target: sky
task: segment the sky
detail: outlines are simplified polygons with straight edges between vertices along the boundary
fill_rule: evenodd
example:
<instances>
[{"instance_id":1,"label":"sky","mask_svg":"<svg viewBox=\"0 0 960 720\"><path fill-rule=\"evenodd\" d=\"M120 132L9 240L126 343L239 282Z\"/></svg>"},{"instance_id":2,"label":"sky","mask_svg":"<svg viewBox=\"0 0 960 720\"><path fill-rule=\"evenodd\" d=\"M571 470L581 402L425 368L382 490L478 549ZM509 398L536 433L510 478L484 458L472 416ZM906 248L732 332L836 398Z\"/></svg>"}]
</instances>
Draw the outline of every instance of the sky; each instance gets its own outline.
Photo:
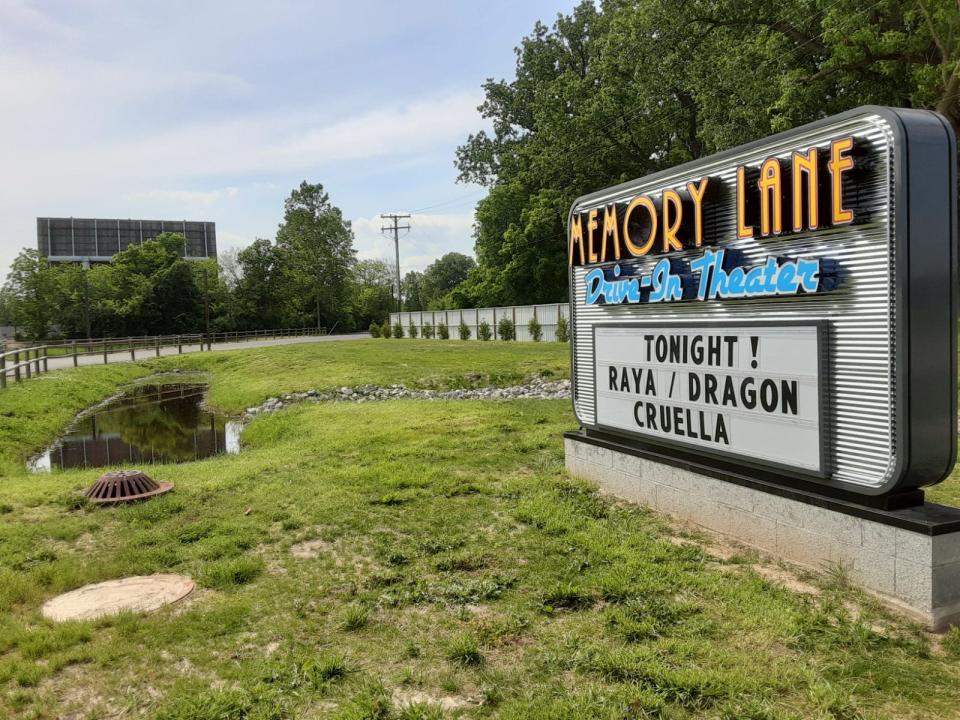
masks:
<instances>
[{"instance_id":1,"label":"sky","mask_svg":"<svg viewBox=\"0 0 960 720\"><path fill-rule=\"evenodd\" d=\"M381 234L381 212L413 212L411 231L401 239L401 271L421 269L447 251L472 253L473 207L485 192L481 187L456 183L455 150L472 133L489 126L478 111L485 79L514 77L514 49L539 19L551 25L558 12L569 12L572 0L438 0L307 2L75 0L71 2L0 1L0 194L0 277L22 247L36 247L37 216L207 220L216 222L219 248L243 247L258 237L273 238L282 216L283 201L301 181L320 182L353 225L358 257L393 259L393 242Z\"/></svg>"}]
</instances>

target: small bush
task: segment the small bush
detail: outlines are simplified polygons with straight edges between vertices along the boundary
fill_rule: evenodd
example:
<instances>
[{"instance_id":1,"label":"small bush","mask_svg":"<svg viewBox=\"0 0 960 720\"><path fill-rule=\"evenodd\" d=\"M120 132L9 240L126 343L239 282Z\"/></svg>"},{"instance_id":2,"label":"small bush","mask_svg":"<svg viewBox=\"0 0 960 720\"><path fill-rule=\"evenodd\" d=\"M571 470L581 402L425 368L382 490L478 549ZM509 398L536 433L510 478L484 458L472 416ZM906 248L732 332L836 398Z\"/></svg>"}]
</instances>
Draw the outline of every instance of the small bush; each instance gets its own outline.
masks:
<instances>
[{"instance_id":1,"label":"small bush","mask_svg":"<svg viewBox=\"0 0 960 720\"><path fill-rule=\"evenodd\" d=\"M399 321L393 325L392 334L394 339L399 339L404 337L404 331L402 326Z\"/></svg>"},{"instance_id":2,"label":"small bush","mask_svg":"<svg viewBox=\"0 0 960 720\"><path fill-rule=\"evenodd\" d=\"M448 326L444 323L438 323L436 329L438 338L445 340L449 339L449 331Z\"/></svg>"},{"instance_id":3,"label":"small bush","mask_svg":"<svg viewBox=\"0 0 960 720\"><path fill-rule=\"evenodd\" d=\"M460 340L469 340L471 336L471 330L469 326L465 323L462 320L458 327L459 337Z\"/></svg>"},{"instance_id":4,"label":"small bush","mask_svg":"<svg viewBox=\"0 0 960 720\"><path fill-rule=\"evenodd\" d=\"M388 320L385 320L382 324L380 330L380 337L385 338L391 338L391 327Z\"/></svg>"},{"instance_id":5,"label":"small bush","mask_svg":"<svg viewBox=\"0 0 960 720\"><path fill-rule=\"evenodd\" d=\"M500 319L497 325L499 339L505 341L516 340L516 329L513 320L505 317Z\"/></svg>"},{"instance_id":6,"label":"small bush","mask_svg":"<svg viewBox=\"0 0 960 720\"><path fill-rule=\"evenodd\" d=\"M489 324L486 320L481 321L478 327L478 339L482 341L487 341L491 340L492 336L491 328Z\"/></svg>"},{"instance_id":7,"label":"small bush","mask_svg":"<svg viewBox=\"0 0 960 720\"><path fill-rule=\"evenodd\" d=\"M369 327L369 332L372 338L379 338L381 334L381 325L375 322L372 322Z\"/></svg>"},{"instance_id":8,"label":"small bush","mask_svg":"<svg viewBox=\"0 0 960 720\"><path fill-rule=\"evenodd\" d=\"M559 318L557 323L556 332L556 339L560 342L569 342L569 329L568 320L565 318Z\"/></svg>"},{"instance_id":9,"label":"small bush","mask_svg":"<svg viewBox=\"0 0 960 720\"><path fill-rule=\"evenodd\" d=\"M543 330L541 325L536 318L532 318L528 324L528 328L531 338L534 342L540 342L543 337Z\"/></svg>"},{"instance_id":10,"label":"small bush","mask_svg":"<svg viewBox=\"0 0 960 720\"><path fill-rule=\"evenodd\" d=\"M424 323L422 327L422 337L425 339L432 339L434 336L434 329L431 323Z\"/></svg>"},{"instance_id":11,"label":"small bush","mask_svg":"<svg viewBox=\"0 0 960 720\"><path fill-rule=\"evenodd\" d=\"M418 336L418 329L411 319L408 328L409 337L415 340Z\"/></svg>"}]
</instances>

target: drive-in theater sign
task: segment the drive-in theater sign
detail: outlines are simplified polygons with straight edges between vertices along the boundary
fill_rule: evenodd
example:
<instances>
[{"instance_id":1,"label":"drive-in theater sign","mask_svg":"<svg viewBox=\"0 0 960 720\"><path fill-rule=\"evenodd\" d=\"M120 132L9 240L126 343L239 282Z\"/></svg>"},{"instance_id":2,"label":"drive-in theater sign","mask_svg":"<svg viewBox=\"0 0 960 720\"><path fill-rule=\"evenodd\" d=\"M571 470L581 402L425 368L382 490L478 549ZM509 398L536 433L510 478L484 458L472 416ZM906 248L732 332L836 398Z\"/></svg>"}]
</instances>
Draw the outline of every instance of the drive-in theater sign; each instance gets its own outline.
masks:
<instances>
[{"instance_id":1,"label":"drive-in theater sign","mask_svg":"<svg viewBox=\"0 0 960 720\"><path fill-rule=\"evenodd\" d=\"M744 472L776 483L859 497L903 493L941 481L953 467L956 441L956 177L953 133L934 113L866 107L576 200L568 224L575 412L586 434L672 458L695 457L701 465Z\"/></svg>"}]
</instances>

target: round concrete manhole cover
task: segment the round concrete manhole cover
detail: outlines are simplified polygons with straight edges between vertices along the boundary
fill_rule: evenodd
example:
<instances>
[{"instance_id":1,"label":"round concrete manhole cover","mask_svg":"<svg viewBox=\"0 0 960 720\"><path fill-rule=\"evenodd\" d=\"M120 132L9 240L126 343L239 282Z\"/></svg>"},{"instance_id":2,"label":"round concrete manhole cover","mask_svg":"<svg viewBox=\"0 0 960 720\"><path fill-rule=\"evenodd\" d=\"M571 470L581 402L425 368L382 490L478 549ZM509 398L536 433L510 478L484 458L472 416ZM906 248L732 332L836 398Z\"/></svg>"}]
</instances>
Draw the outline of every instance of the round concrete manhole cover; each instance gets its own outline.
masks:
<instances>
[{"instance_id":1,"label":"round concrete manhole cover","mask_svg":"<svg viewBox=\"0 0 960 720\"><path fill-rule=\"evenodd\" d=\"M195 583L189 577L169 574L160 574L148 576L138 576L103 582L82 587L51 599L42 606L42 615L55 621L88 620L125 611L151 612L185 597L194 589Z\"/></svg>"}]
</instances>

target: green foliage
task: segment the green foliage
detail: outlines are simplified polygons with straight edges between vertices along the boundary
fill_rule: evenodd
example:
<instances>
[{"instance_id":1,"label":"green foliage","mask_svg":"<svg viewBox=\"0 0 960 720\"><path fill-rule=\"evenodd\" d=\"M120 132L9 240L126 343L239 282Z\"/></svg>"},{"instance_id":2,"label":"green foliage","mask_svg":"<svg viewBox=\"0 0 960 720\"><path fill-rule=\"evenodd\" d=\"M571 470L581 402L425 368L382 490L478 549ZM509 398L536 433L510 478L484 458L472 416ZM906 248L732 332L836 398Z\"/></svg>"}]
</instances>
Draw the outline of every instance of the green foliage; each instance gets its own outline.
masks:
<instances>
[{"instance_id":1,"label":"green foliage","mask_svg":"<svg viewBox=\"0 0 960 720\"><path fill-rule=\"evenodd\" d=\"M25 249L13 261L3 290L5 311L10 322L21 328L30 337L40 339L46 338L56 314L56 308L59 300L58 273L37 250Z\"/></svg>"},{"instance_id":2,"label":"green foliage","mask_svg":"<svg viewBox=\"0 0 960 720\"><path fill-rule=\"evenodd\" d=\"M388 320L384 320L380 327L380 337L385 338L391 338L391 328Z\"/></svg>"},{"instance_id":3,"label":"green foliage","mask_svg":"<svg viewBox=\"0 0 960 720\"><path fill-rule=\"evenodd\" d=\"M361 323L378 322L380 318L389 317L391 310L395 309L393 267L383 260L360 260L353 266L348 291L342 303L358 327L363 327Z\"/></svg>"},{"instance_id":4,"label":"green foliage","mask_svg":"<svg viewBox=\"0 0 960 720\"><path fill-rule=\"evenodd\" d=\"M443 322L437 323L437 335L439 339L445 340L449 339L449 330L447 324Z\"/></svg>"},{"instance_id":5,"label":"green foliage","mask_svg":"<svg viewBox=\"0 0 960 720\"><path fill-rule=\"evenodd\" d=\"M478 328L477 334L479 340L483 341L487 341L491 340L492 336L492 332L491 328L489 324L485 319L479 323Z\"/></svg>"},{"instance_id":6,"label":"green foliage","mask_svg":"<svg viewBox=\"0 0 960 720\"><path fill-rule=\"evenodd\" d=\"M458 327L459 340L469 340L471 336L471 329L462 319Z\"/></svg>"},{"instance_id":7,"label":"green foliage","mask_svg":"<svg viewBox=\"0 0 960 720\"><path fill-rule=\"evenodd\" d=\"M370 618L370 612L368 608L361 605L349 605L343 612L341 618L341 625L345 630L354 631L364 628L368 625Z\"/></svg>"},{"instance_id":8,"label":"green foliage","mask_svg":"<svg viewBox=\"0 0 960 720\"><path fill-rule=\"evenodd\" d=\"M944 636L942 642L942 646L945 652L952 658L960 660L960 627L954 625Z\"/></svg>"},{"instance_id":9,"label":"green foliage","mask_svg":"<svg viewBox=\"0 0 960 720\"><path fill-rule=\"evenodd\" d=\"M381 325L375 321L370 324L369 331L371 337L375 338L379 338L381 334Z\"/></svg>"},{"instance_id":10,"label":"green foliage","mask_svg":"<svg viewBox=\"0 0 960 720\"><path fill-rule=\"evenodd\" d=\"M176 482L176 492L137 507L68 509L62 499L90 482L89 470L31 476L17 463L3 466L0 502L13 508L0 521L0 717L108 716L116 703L168 720L237 719L487 717L544 720L649 718L767 720L887 717L933 720L952 716L960 699L951 639L935 649L920 628L846 586L817 575L817 596L799 593L707 553L700 539L674 543L681 528L643 508L611 501L563 470L563 431L577 427L567 401L398 401L380 403L311 403L256 418L245 429L243 453L181 465L157 465L150 474ZM48 382L0 393L0 449L9 457L49 441L79 406L95 402L149 368L194 366L209 372L212 403L236 409L291 390L371 383L446 388L488 384L503 386L540 371L564 377L569 360L563 346L550 343L395 343L361 341L164 358L147 366L108 366L49 374ZM222 590L202 590L168 609L61 626L42 619L36 609L58 593L111 578L165 571L189 574L205 585L209 572L226 577ZM264 569L254 582L224 568L227 561L248 556L262 560ZM317 557L296 557L290 546L315 539L322 544ZM71 704L69 689L85 687L82 707ZM449 697L477 699L468 707L450 708ZM144 673L144 668L175 666L184 672ZM370 609L365 626L344 619ZM392 495L401 505L374 502ZM463 482L470 493L451 492Z\"/></svg>"},{"instance_id":11,"label":"green foliage","mask_svg":"<svg viewBox=\"0 0 960 720\"><path fill-rule=\"evenodd\" d=\"M493 130L471 134L456 153L461 180L486 185L490 192L476 205L475 252L478 265L458 289L470 307L565 301L567 294L565 224L570 203L582 194L657 171L866 103L936 109L960 126L960 17L955 0L864 1L856 0L744 0L740 2L677 2L673 0L641 0L634 2L581 2L568 14L559 15L551 27L539 22L517 48L514 77L487 80L481 112Z\"/></svg>"},{"instance_id":12,"label":"green foliage","mask_svg":"<svg viewBox=\"0 0 960 720\"><path fill-rule=\"evenodd\" d=\"M85 269L75 264L50 264L34 250L25 250L14 262L0 297L0 313L6 321L15 324L22 335L35 339L47 339L54 327L69 337L123 337L137 335L193 333L205 330L208 307L211 330L253 330L312 326L352 330L367 328L395 308L392 265L380 260L356 260L351 227L320 184L301 183L285 201L283 219L274 242L260 237L243 250L225 250L219 268L214 260L198 262L183 259L184 236L167 232L115 254L112 262Z\"/></svg>"},{"instance_id":13,"label":"green foliage","mask_svg":"<svg viewBox=\"0 0 960 720\"><path fill-rule=\"evenodd\" d=\"M209 690L199 690L193 693L176 696L164 703L155 714L156 720L246 720L250 717L249 711L253 703L251 697L246 693L235 691Z\"/></svg>"},{"instance_id":14,"label":"green foliage","mask_svg":"<svg viewBox=\"0 0 960 720\"><path fill-rule=\"evenodd\" d=\"M222 590L249 583L258 577L264 569L264 561L258 557L241 556L234 558L216 561L208 565L201 579L204 585L211 588Z\"/></svg>"},{"instance_id":15,"label":"green foliage","mask_svg":"<svg viewBox=\"0 0 960 720\"><path fill-rule=\"evenodd\" d=\"M446 306L443 301L445 295L466 280L469 274L476 266L476 262L470 257L460 253L452 252L444 255L429 265L423 273L421 282L422 294L422 301L426 309L441 309Z\"/></svg>"},{"instance_id":16,"label":"green foliage","mask_svg":"<svg viewBox=\"0 0 960 720\"><path fill-rule=\"evenodd\" d=\"M542 326L535 317L528 322L528 331L533 342L540 342L543 338L543 331Z\"/></svg>"},{"instance_id":17,"label":"green foliage","mask_svg":"<svg viewBox=\"0 0 960 720\"><path fill-rule=\"evenodd\" d=\"M393 338L399 339L404 337L404 332L402 324L398 321L393 325L392 334Z\"/></svg>"},{"instance_id":18,"label":"green foliage","mask_svg":"<svg viewBox=\"0 0 960 720\"><path fill-rule=\"evenodd\" d=\"M408 326L408 336L413 339L416 339L418 336L418 328L414 323L412 319L411 319Z\"/></svg>"},{"instance_id":19,"label":"green foliage","mask_svg":"<svg viewBox=\"0 0 960 720\"><path fill-rule=\"evenodd\" d=\"M353 247L353 232L349 222L344 219L341 210L330 202L329 196L321 184L310 184L304 180L284 203L284 219L277 232L277 248L285 260L281 270L284 283L290 292L290 299L296 299L296 316L302 325L310 325L332 327L342 316L343 299L347 294L350 270L355 262L355 251Z\"/></svg>"},{"instance_id":20,"label":"green foliage","mask_svg":"<svg viewBox=\"0 0 960 720\"><path fill-rule=\"evenodd\" d=\"M425 322L422 327L422 337L425 339L432 339L435 333L433 325L429 322Z\"/></svg>"},{"instance_id":21,"label":"green foliage","mask_svg":"<svg viewBox=\"0 0 960 720\"><path fill-rule=\"evenodd\" d=\"M403 285L404 309L410 311L418 311L430 309L457 308L462 307L458 298L452 299L448 297L449 293L463 283L476 265L472 257L451 251L429 265L423 272L411 271L404 276Z\"/></svg>"},{"instance_id":22,"label":"green foliage","mask_svg":"<svg viewBox=\"0 0 960 720\"><path fill-rule=\"evenodd\" d=\"M512 319L507 317L502 317L497 324L498 336L500 340L509 341L516 339L516 330L515 325Z\"/></svg>"},{"instance_id":23,"label":"green foliage","mask_svg":"<svg viewBox=\"0 0 960 720\"><path fill-rule=\"evenodd\" d=\"M557 322L556 331L556 339L560 342L569 342L569 323L566 318L560 317Z\"/></svg>"},{"instance_id":24,"label":"green foliage","mask_svg":"<svg viewBox=\"0 0 960 720\"><path fill-rule=\"evenodd\" d=\"M479 665L483 663L483 657L478 639L472 634L466 633L457 636L450 641L447 648L447 658L453 662L462 665Z\"/></svg>"},{"instance_id":25,"label":"green foliage","mask_svg":"<svg viewBox=\"0 0 960 720\"><path fill-rule=\"evenodd\" d=\"M403 278L402 285L403 309L407 311L420 311L426 309L426 303L423 294L423 273L416 271L409 271Z\"/></svg>"},{"instance_id":26,"label":"green foliage","mask_svg":"<svg viewBox=\"0 0 960 720\"><path fill-rule=\"evenodd\" d=\"M26 249L14 260L3 291L5 312L25 336L36 339L47 338L54 323L66 335L77 337L113 335L175 334L198 331L202 326L204 294L209 292L213 298L219 293L215 262L189 262L180 256L185 240L181 234L164 233L139 245L135 245L116 255L113 262L87 269L71 264L50 264L35 251Z\"/></svg>"}]
</instances>

